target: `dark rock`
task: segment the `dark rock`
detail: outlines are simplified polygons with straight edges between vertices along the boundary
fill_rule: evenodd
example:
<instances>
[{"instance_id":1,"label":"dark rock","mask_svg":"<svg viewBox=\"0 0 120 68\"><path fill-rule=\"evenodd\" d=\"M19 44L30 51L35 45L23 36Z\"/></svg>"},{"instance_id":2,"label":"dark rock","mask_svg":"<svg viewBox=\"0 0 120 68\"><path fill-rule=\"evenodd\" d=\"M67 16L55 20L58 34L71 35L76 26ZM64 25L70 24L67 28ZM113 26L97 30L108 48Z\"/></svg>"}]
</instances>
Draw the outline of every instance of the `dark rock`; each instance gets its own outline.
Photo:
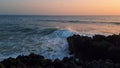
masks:
<instances>
[{"instance_id":1,"label":"dark rock","mask_svg":"<svg viewBox=\"0 0 120 68\"><path fill-rule=\"evenodd\" d=\"M66 57L62 60L57 59L54 61L53 61L49 59L44 59L44 57L39 55L33 54L28 55L30 56L19 56L16 58L10 58L6 59L0 63L0 68L120 68L120 63L115 63L111 60L107 59L108 60L98 60L86 61L81 60L83 59L79 60L77 58L77 61L75 57L69 57L71 58Z\"/></svg>"},{"instance_id":2,"label":"dark rock","mask_svg":"<svg viewBox=\"0 0 120 68\"><path fill-rule=\"evenodd\" d=\"M11 58L5 59L5 60L0 62L0 68L120 68L120 35L114 35L106 36L100 35L96 35L92 37L82 36L78 35L74 35L72 36L67 38L67 39L69 46L69 50L72 52L70 53L75 55L72 57L66 57L62 60L57 59L53 61L49 59L45 59L43 56L34 54L34 53L29 54L31 55L26 56L22 55L21 57L21 55L16 58Z\"/></svg>"},{"instance_id":3,"label":"dark rock","mask_svg":"<svg viewBox=\"0 0 120 68\"><path fill-rule=\"evenodd\" d=\"M0 64L0 68L5 68L5 67L1 62Z\"/></svg>"},{"instance_id":4,"label":"dark rock","mask_svg":"<svg viewBox=\"0 0 120 68\"><path fill-rule=\"evenodd\" d=\"M56 59L53 63L54 67L57 68L66 68L63 62L58 59Z\"/></svg>"},{"instance_id":5,"label":"dark rock","mask_svg":"<svg viewBox=\"0 0 120 68\"><path fill-rule=\"evenodd\" d=\"M69 50L70 50L72 54L74 54L76 58L77 58L88 61L89 59L89 61L103 59L103 60L108 59L110 59L115 62L120 62L120 35L114 35L106 36L100 35L96 35L92 37L84 36L77 35L73 35L73 36L67 38L67 39L69 46Z\"/></svg>"}]
</instances>

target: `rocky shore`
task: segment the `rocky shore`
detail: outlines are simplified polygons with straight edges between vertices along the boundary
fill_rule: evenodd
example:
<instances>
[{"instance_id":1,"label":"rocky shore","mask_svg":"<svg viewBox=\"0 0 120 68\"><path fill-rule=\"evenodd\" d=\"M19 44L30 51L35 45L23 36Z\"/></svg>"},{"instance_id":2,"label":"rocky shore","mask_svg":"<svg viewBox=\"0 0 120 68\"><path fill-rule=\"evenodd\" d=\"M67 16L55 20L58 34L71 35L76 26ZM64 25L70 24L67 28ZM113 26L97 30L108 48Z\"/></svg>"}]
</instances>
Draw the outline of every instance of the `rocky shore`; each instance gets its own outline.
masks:
<instances>
[{"instance_id":1,"label":"rocky shore","mask_svg":"<svg viewBox=\"0 0 120 68\"><path fill-rule=\"evenodd\" d=\"M32 52L30 55L26 56L19 56L16 58L9 58L4 60L0 62L0 68L120 68L120 35L114 35L106 36L100 35L96 35L92 37L76 35L74 35L67 38L67 40L69 45L69 49L74 56L72 57L66 57L62 60L57 59L53 61L49 59L45 59L43 56L34 54Z\"/></svg>"},{"instance_id":2,"label":"rocky shore","mask_svg":"<svg viewBox=\"0 0 120 68\"><path fill-rule=\"evenodd\" d=\"M75 57L81 59L85 61L89 61L102 59L103 60L109 59L113 61L114 62L120 62L120 35L112 35L106 36L100 35L96 35L92 37L84 36L77 35L73 35L73 36L67 38L69 45L69 49L71 52L72 55L73 53Z\"/></svg>"}]
</instances>

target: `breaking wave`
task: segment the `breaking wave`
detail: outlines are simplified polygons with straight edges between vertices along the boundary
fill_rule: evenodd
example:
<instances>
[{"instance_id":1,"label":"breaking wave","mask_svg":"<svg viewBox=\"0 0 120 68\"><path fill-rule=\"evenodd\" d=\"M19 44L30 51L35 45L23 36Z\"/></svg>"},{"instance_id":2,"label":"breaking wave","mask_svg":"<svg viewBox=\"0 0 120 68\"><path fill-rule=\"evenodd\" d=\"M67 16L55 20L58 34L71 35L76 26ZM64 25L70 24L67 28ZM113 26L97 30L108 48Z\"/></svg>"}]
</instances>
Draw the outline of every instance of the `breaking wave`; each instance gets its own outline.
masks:
<instances>
[{"instance_id":1,"label":"breaking wave","mask_svg":"<svg viewBox=\"0 0 120 68\"><path fill-rule=\"evenodd\" d=\"M119 17L105 16L107 17L101 16L102 17L98 16L28 16L24 15L20 16L15 15L15 16L8 15L2 16L1 14L0 19L0 60L2 60L9 57L16 57L19 55L27 55L33 52L37 54L43 55L46 58L51 59L53 60L57 58L60 59L71 56L69 53L68 46L68 44L66 40L67 37L72 35L74 34L78 34L83 35L92 36L95 34L109 35L110 34L118 34L120 31L120 15Z\"/></svg>"},{"instance_id":2,"label":"breaking wave","mask_svg":"<svg viewBox=\"0 0 120 68\"><path fill-rule=\"evenodd\" d=\"M10 32L11 30L6 31L8 32L7 35L1 35L0 40L1 40L0 43L0 59L2 60L9 57L17 57L19 55L27 55L31 53L32 52L36 54L38 54L42 55L46 58L51 59L53 60L57 58L61 59L65 57L69 57L70 56L69 54L68 45L66 39L67 37L72 35L76 33L68 30L59 30L55 28L48 28L46 29L39 30L27 29L22 29L13 33ZM15 35L12 35L13 34Z\"/></svg>"}]
</instances>

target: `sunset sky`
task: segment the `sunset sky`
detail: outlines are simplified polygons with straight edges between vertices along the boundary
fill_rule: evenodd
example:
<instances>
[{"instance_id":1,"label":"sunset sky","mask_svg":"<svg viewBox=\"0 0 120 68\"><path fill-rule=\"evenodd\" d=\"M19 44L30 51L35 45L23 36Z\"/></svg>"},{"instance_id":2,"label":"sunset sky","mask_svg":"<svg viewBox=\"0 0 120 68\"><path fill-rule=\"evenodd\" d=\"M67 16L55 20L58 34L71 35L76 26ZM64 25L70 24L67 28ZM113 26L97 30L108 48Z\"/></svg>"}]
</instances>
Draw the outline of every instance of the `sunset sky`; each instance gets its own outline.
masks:
<instances>
[{"instance_id":1,"label":"sunset sky","mask_svg":"<svg viewBox=\"0 0 120 68\"><path fill-rule=\"evenodd\" d=\"M22 14L35 15L120 15L120 0L0 0L0 14L19 14L17 15L21 14L24 15Z\"/></svg>"}]
</instances>

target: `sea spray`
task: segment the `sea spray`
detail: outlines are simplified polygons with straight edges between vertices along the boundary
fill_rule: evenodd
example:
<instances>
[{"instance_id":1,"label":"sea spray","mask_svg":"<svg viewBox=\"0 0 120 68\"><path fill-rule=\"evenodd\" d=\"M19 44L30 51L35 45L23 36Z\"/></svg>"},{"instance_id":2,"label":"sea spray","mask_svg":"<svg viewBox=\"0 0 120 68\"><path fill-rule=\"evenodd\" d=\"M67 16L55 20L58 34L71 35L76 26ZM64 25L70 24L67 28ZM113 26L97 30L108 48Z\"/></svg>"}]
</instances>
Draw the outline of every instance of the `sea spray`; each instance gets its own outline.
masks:
<instances>
[{"instance_id":1,"label":"sea spray","mask_svg":"<svg viewBox=\"0 0 120 68\"><path fill-rule=\"evenodd\" d=\"M38 16L32 15L34 16L18 15L0 15L0 60L10 57L15 57L19 55L28 55L32 52L45 56L45 58L52 59L54 60L56 58L62 59L64 57L69 56L68 44L66 40L67 37L72 35L74 34L78 34L86 36L92 36L96 34L108 35L113 34L118 34L120 31L120 26L119 24L120 20L120 16Z\"/></svg>"},{"instance_id":2,"label":"sea spray","mask_svg":"<svg viewBox=\"0 0 120 68\"><path fill-rule=\"evenodd\" d=\"M71 56L69 54L68 45L66 39L68 37L73 35L74 34L76 33L68 30L60 30L53 28L46 28L48 29L44 29L38 32L36 31L35 33L35 30L31 31L33 30L25 31L23 28L22 32L24 32L23 34L21 33L20 35L16 35L9 37L9 38L2 41L1 42L0 49L1 47L0 56L1 54L0 58L3 59L3 57L5 58L6 56L6 58L10 57L14 57L14 58L18 56L19 55L28 55L32 52L36 54L39 54L44 56L45 58L54 60L54 59L58 58L59 59L64 59L62 58Z\"/></svg>"}]
</instances>

